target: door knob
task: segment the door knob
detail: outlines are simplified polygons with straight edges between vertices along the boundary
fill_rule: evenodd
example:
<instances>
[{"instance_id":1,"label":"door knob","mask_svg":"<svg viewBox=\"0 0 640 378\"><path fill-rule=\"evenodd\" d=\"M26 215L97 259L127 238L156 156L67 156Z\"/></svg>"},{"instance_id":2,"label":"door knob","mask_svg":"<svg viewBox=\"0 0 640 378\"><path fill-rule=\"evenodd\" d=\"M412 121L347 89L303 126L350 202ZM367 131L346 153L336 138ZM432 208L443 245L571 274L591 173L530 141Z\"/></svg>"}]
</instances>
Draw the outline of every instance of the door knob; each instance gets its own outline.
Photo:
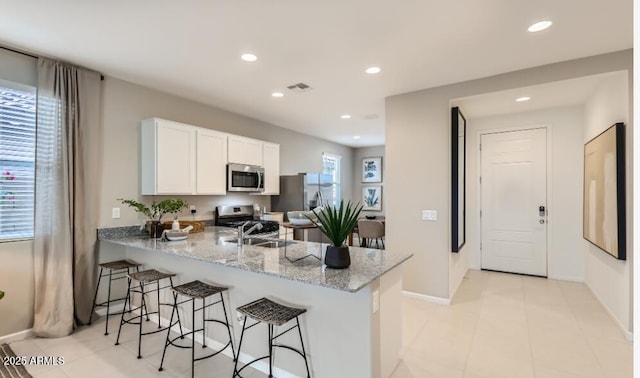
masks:
<instances>
[{"instance_id":1,"label":"door knob","mask_svg":"<svg viewBox=\"0 0 640 378\"><path fill-rule=\"evenodd\" d=\"M539 222L540 224L544 224L545 222L545 220L544 219L540 219Z\"/></svg>"}]
</instances>

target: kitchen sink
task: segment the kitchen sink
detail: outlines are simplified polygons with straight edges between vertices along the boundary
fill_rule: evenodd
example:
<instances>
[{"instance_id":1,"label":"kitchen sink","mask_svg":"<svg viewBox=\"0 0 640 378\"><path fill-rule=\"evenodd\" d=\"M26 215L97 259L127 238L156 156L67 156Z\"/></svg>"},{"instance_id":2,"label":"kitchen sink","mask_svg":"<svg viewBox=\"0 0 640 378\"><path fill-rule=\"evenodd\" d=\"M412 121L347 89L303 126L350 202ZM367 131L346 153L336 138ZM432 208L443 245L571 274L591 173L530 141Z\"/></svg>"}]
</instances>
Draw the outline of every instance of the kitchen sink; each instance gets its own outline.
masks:
<instances>
[{"instance_id":1,"label":"kitchen sink","mask_svg":"<svg viewBox=\"0 0 640 378\"><path fill-rule=\"evenodd\" d=\"M255 238L246 238L243 240L243 244L248 245L255 245L261 243L269 242L270 241L269 239ZM236 238L232 238L234 239L230 239L226 240L226 242L233 243L237 243L238 239Z\"/></svg>"},{"instance_id":2,"label":"kitchen sink","mask_svg":"<svg viewBox=\"0 0 640 378\"><path fill-rule=\"evenodd\" d=\"M278 248L283 247L287 245L293 244L293 242L292 241L278 240L271 240L264 243L254 244L257 246L268 248Z\"/></svg>"},{"instance_id":3,"label":"kitchen sink","mask_svg":"<svg viewBox=\"0 0 640 378\"><path fill-rule=\"evenodd\" d=\"M268 248L278 248L295 243L292 241L278 240L274 240L258 238L247 238L243 240L243 244L256 246ZM230 243L237 243L238 239L236 238L225 240Z\"/></svg>"}]
</instances>

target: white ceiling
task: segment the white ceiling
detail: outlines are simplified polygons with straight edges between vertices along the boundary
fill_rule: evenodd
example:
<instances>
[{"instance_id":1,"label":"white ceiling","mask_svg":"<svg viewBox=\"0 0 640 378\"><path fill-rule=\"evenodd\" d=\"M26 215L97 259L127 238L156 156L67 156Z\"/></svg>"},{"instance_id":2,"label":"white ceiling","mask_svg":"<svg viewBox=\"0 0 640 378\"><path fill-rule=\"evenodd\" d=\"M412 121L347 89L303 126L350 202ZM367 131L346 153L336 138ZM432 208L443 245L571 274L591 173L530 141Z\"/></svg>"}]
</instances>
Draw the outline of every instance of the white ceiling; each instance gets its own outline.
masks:
<instances>
[{"instance_id":1,"label":"white ceiling","mask_svg":"<svg viewBox=\"0 0 640 378\"><path fill-rule=\"evenodd\" d=\"M468 119L532 111L550 108L585 104L603 82L615 75L627 75L626 71L620 71L555 82L509 90L456 99L451 101L451 106L459 106L464 115ZM517 97L530 97L530 101L516 102Z\"/></svg>"},{"instance_id":2,"label":"white ceiling","mask_svg":"<svg viewBox=\"0 0 640 378\"><path fill-rule=\"evenodd\" d=\"M384 97L392 95L560 61L632 48L632 0L626 0L482 0L386 0L197 0L186 2L171 0L104 1L68 0L49 1L3 0L0 16L0 44L68 61L100 71L108 75L219 107L288 128L351 146L379 145L384 143ZM525 28L543 18L555 22L551 29L537 34L529 34ZM301 94L289 93L285 86L299 82L310 84L314 90ZM256 63L242 62L239 56L249 50L260 57ZM383 71L375 76L364 74L364 68L378 64ZM286 97L278 99L270 97L272 91L283 91ZM352 114L351 120L339 119L342 113ZM366 119L375 114L378 119Z\"/></svg>"}]
</instances>

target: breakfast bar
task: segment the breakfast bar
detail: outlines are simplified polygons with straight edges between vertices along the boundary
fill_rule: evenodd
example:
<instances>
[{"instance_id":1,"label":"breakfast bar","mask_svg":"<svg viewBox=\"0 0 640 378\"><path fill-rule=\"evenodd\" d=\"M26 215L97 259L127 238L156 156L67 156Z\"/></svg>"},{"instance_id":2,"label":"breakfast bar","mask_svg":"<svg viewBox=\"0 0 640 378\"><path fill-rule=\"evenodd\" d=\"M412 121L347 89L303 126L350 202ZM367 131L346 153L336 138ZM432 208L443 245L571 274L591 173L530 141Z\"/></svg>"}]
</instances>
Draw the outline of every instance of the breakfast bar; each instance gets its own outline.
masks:
<instances>
[{"instance_id":1,"label":"breakfast bar","mask_svg":"<svg viewBox=\"0 0 640 378\"><path fill-rule=\"evenodd\" d=\"M127 258L153 268L177 274L177 284L197 279L206 280L229 287L229 301L232 312L233 331L237 341L241 327L236 320L235 308L263 297L308 310L301 320L304 341L312 377L389 377L397 364L402 343L402 264L411 257L410 253L350 247L352 264L348 269L336 270L323 267L322 257L326 244L297 241L250 243L238 245L235 230L223 227L207 227L203 233L190 234L187 240L168 242L146 236L108 233L100 234L100 260ZM277 351L274 375L281 377L306 376L304 362L287 351ZM245 363L258 356L265 355L267 330L257 329L249 344L243 346L240 362ZM207 336L215 341L224 342L224 332L213 331ZM292 335L284 335L283 342L295 345L300 342ZM292 263L284 254L290 257L313 255L319 258L306 258ZM268 371L266 360L253 366L260 370ZM170 314L162 312L161 317L168 319Z\"/></svg>"}]
</instances>

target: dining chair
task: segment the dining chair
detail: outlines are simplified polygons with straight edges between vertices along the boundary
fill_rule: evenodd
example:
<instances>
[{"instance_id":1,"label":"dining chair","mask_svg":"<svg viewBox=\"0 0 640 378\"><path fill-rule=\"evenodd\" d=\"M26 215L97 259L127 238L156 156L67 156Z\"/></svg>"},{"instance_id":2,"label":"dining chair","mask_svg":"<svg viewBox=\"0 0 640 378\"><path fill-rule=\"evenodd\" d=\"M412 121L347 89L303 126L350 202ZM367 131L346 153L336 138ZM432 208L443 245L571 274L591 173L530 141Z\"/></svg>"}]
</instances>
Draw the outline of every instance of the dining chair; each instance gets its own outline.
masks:
<instances>
[{"instance_id":1,"label":"dining chair","mask_svg":"<svg viewBox=\"0 0 640 378\"><path fill-rule=\"evenodd\" d=\"M371 247L373 238L376 243L376 248L379 248L379 240L382 245L382 249L386 248L384 244L385 229L385 225L383 222L376 220L370 220L362 219L358 221L358 234L360 238L365 240L364 246Z\"/></svg>"}]
</instances>

